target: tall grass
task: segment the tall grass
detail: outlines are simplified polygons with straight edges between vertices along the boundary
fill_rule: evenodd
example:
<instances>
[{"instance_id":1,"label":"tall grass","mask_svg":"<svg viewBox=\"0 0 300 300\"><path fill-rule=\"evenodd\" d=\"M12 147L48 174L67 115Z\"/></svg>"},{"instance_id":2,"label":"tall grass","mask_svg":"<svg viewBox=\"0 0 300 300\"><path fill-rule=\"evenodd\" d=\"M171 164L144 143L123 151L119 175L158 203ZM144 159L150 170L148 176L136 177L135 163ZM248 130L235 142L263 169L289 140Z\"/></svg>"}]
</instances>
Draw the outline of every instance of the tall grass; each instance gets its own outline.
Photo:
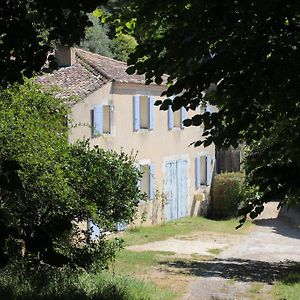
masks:
<instances>
[{"instance_id":1,"label":"tall grass","mask_svg":"<svg viewBox=\"0 0 300 300\"><path fill-rule=\"evenodd\" d=\"M60 300L64 299L69 300L98 300L102 299L121 300L143 300L166 299L171 299L167 292L157 288L157 286L124 276L116 276L106 271L89 272L82 270L73 271L65 269L58 270L49 270L41 272L35 271L29 272L15 272L11 269L0 272L0 299L11 300L49 300L51 299Z\"/></svg>"}]
</instances>

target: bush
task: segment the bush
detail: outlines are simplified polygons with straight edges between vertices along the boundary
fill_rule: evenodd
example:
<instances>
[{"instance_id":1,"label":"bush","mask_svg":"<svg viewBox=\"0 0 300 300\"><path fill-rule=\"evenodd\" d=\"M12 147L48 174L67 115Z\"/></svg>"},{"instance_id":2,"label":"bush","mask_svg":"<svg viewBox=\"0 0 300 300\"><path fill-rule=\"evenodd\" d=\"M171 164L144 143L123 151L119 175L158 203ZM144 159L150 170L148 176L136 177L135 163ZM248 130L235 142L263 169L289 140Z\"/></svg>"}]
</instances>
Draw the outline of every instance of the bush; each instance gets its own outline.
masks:
<instances>
[{"instance_id":1,"label":"bush","mask_svg":"<svg viewBox=\"0 0 300 300\"><path fill-rule=\"evenodd\" d=\"M114 257L114 252L120 245L118 240L107 240L103 234L96 243L90 241L91 230L86 230L79 225L90 219L103 230L112 230L117 222L130 222L134 217L140 194L137 184L139 175L134 164L133 156L89 146L89 142L80 142L70 145L68 141L68 130L63 121L68 112L66 105L60 100L52 96L51 92L41 92L40 87L28 80L22 85L16 84L4 90L0 90L0 239L0 269L15 261L25 261L36 266L40 263L59 267L66 264L74 266L86 267L97 258L105 268L108 261Z\"/></svg>"},{"instance_id":2,"label":"bush","mask_svg":"<svg viewBox=\"0 0 300 300\"><path fill-rule=\"evenodd\" d=\"M224 219L233 217L237 216L239 206L243 198L241 194L242 189L245 178L245 174L238 172L232 172L230 173L223 173L218 175L214 177L211 194L212 198L211 209L211 217L218 219Z\"/></svg>"}]
</instances>

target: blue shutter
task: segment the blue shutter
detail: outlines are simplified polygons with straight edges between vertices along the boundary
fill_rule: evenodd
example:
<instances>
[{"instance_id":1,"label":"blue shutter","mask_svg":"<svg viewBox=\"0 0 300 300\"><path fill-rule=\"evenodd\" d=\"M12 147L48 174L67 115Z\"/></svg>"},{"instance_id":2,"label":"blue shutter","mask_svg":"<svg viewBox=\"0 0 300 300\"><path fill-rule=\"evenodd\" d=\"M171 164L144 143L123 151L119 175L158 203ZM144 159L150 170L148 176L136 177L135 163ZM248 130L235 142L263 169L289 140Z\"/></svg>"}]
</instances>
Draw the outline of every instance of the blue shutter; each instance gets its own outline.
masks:
<instances>
[{"instance_id":1,"label":"blue shutter","mask_svg":"<svg viewBox=\"0 0 300 300\"><path fill-rule=\"evenodd\" d=\"M151 96L149 98L149 129L152 130L154 129L154 98L155 97Z\"/></svg>"},{"instance_id":2,"label":"blue shutter","mask_svg":"<svg viewBox=\"0 0 300 300\"><path fill-rule=\"evenodd\" d=\"M94 135L99 135L103 133L103 105L97 105L94 107L93 114L93 118L94 122L93 127L93 131Z\"/></svg>"},{"instance_id":3,"label":"blue shutter","mask_svg":"<svg viewBox=\"0 0 300 300\"><path fill-rule=\"evenodd\" d=\"M117 232L124 231L125 231L126 227L126 223L124 222L119 222L116 224L116 228Z\"/></svg>"},{"instance_id":4,"label":"blue shutter","mask_svg":"<svg viewBox=\"0 0 300 300\"><path fill-rule=\"evenodd\" d=\"M97 240L100 236L101 231L99 227L94 223L90 220L88 222L88 229L92 230L91 231L91 240Z\"/></svg>"},{"instance_id":5,"label":"blue shutter","mask_svg":"<svg viewBox=\"0 0 300 300\"><path fill-rule=\"evenodd\" d=\"M205 108L205 112L207 112L211 113L212 111L211 107L208 105L210 104L206 104Z\"/></svg>"},{"instance_id":6,"label":"blue shutter","mask_svg":"<svg viewBox=\"0 0 300 300\"><path fill-rule=\"evenodd\" d=\"M149 199L152 200L155 198L155 168L154 164L150 164L149 167L149 175L150 173L149 180Z\"/></svg>"},{"instance_id":7,"label":"blue shutter","mask_svg":"<svg viewBox=\"0 0 300 300\"><path fill-rule=\"evenodd\" d=\"M140 97L138 96L134 96L133 99L133 130L135 131L139 131L140 127Z\"/></svg>"},{"instance_id":8,"label":"blue shutter","mask_svg":"<svg viewBox=\"0 0 300 300\"><path fill-rule=\"evenodd\" d=\"M207 155L209 156L206 156L206 184L208 187L211 183L212 175L211 163L212 161L211 156Z\"/></svg>"},{"instance_id":9,"label":"blue shutter","mask_svg":"<svg viewBox=\"0 0 300 300\"><path fill-rule=\"evenodd\" d=\"M201 184L200 177L200 158L201 157L197 156L195 158L195 186L197 190L199 188Z\"/></svg>"},{"instance_id":10,"label":"blue shutter","mask_svg":"<svg viewBox=\"0 0 300 300\"><path fill-rule=\"evenodd\" d=\"M187 112L185 108L183 106L180 110L180 116L181 124L181 128L184 128L183 122L187 117Z\"/></svg>"},{"instance_id":11,"label":"blue shutter","mask_svg":"<svg viewBox=\"0 0 300 300\"><path fill-rule=\"evenodd\" d=\"M171 106L169 106L168 111L168 129L171 130L173 129L174 125L174 114L172 109Z\"/></svg>"}]
</instances>

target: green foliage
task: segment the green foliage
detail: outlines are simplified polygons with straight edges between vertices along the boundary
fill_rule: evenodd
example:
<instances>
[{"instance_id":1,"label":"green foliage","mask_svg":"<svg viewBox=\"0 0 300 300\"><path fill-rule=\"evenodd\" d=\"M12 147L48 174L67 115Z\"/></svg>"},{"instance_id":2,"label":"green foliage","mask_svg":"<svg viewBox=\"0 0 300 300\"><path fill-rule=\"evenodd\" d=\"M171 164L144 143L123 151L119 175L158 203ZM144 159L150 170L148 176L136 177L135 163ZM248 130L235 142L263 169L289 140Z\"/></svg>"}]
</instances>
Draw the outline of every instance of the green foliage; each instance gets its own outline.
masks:
<instances>
[{"instance_id":1,"label":"green foliage","mask_svg":"<svg viewBox=\"0 0 300 300\"><path fill-rule=\"evenodd\" d=\"M60 270L54 269L47 269L40 273L40 270L22 271L24 269L15 267L10 269L2 270L0 274L0 298L8 300L48 300L52 299L85 300L109 299L130 300L138 300L165 299L167 298L161 297L162 293L157 287L152 284L146 283L124 276L114 276L108 272L97 269L94 272L82 270L73 270L66 268Z\"/></svg>"},{"instance_id":2,"label":"green foliage","mask_svg":"<svg viewBox=\"0 0 300 300\"><path fill-rule=\"evenodd\" d=\"M80 47L89 51L105 56L109 57L113 57L113 54L110 48L111 42L111 41L107 35L107 30L104 26L100 24L96 18L92 16L90 16L90 20L92 21L93 25L92 27L88 27L86 28L85 37L80 43Z\"/></svg>"},{"instance_id":3,"label":"green foliage","mask_svg":"<svg viewBox=\"0 0 300 300\"><path fill-rule=\"evenodd\" d=\"M112 38L109 37L108 30L105 25L99 23L99 21L94 15L90 15L90 19L94 25L91 27L86 27L85 38L81 41L80 46L85 49L94 53L109 57L114 58L121 61L128 61L129 54L133 52L137 45L136 39L132 36L120 33L116 37Z\"/></svg>"},{"instance_id":4,"label":"green foliage","mask_svg":"<svg viewBox=\"0 0 300 300\"><path fill-rule=\"evenodd\" d=\"M133 163L134 158L123 153L107 152L97 148L90 148L88 142L80 142L70 145L67 139L68 130L64 124L65 117L68 111L64 103L47 92L41 92L39 87L28 80L24 85L13 85L10 89L0 90L0 159L2 163L0 173L0 267L16 260L23 260L37 265L41 262L56 266L67 265L87 267L95 260L101 258L102 267L106 266L108 260L114 257L115 249L120 247L120 240L107 240L103 234L97 242L90 242L90 232L83 227L87 220L92 220L104 230L112 230L117 222L128 222L133 218L138 200L140 196L137 186L138 175Z\"/></svg>"},{"instance_id":5,"label":"green foliage","mask_svg":"<svg viewBox=\"0 0 300 300\"><path fill-rule=\"evenodd\" d=\"M300 290L300 265L298 264L290 270L290 273L284 279L279 281L275 283L275 285L273 289L273 293L275 297L275 299L281 299L296 300L299 298Z\"/></svg>"},{"instance_id":6,"label":"green foliage","mask_svg":"<svg viewBox=\"0 0 300 300\"><path fill-rule=\"evenodd\" d=\"M110 47L113 53L113 57L118 60L123 61L127 61L129 57L130 53L132 53L135 49L137 45L137 42L135 38L129 35L123 34L121 33L115 38L111 41Z\"/></svg>"},{"instance_id":7,"label":"green foliage","mask_svg":"<svg viewBox=\"0 0 300 300\"><path fill-rule=\"evenodd\" d=\"M46 60L48 52L52 43L58 41L67 45L79 44L81 37L83 39L85 27L91 25L86 13L92 12L98 6L108 1L102 0L75 0L71 2L67 0L53 1L23 0L6 0L1 4L0 17L0 79L1 77L0 85L6 86L10 83L18 81L22 81L22 76L31 77L35 71L40 71Z\"/></svg>"},{"instance_id":8,"label":"green foliage","mask_svg":"<svg viewBox=\"0 0 300 300\"><path fill-rule=\"evenodd\" d=\"M157 103L163 111L171 105L173 110L178 110L181 106L194 111L201 105L209 103L217 107L219 112L196 113L193 117L183 122L187 126L204 126L202 139L194 144L205 146L213 142L218 148L226 148L231 145L235 147L241 142L248 144L253 151L247 171L250 185L258 186L262 196L259 200L247 206L247 214L276 197L289 204L299 202L300 170L300 134L294 134L300 131L299 73L296 66L300 64L300 33L299 29L300 19L300 8L299 1L229 1L172 1L130 0L119 6L115 5L113 13L115 23L123 24L122 29L126 32L126 23L135 18L134 35L137 39L138 45L135 52L130 55L128 73L146 74L146 83L162 83L162 74L168 74L168 85L164 93L167 97L176 96L172 104L169 99Z\"/></svg>"},{"instance_id":9,"label":"green foliage","mask_svg":"<svg viewBox=\"0 0 300 300\"><path fill-rule=\"evenodd\" d=\"M244 182L244 173L233 172L231 173L223 173L215 176L213 182L211 196L212 196L211 211L211 217L219 219L224 219L233 217L237 217L238 209L243 199L241 199L241 193Z\"/></svg>"}]
</instances>

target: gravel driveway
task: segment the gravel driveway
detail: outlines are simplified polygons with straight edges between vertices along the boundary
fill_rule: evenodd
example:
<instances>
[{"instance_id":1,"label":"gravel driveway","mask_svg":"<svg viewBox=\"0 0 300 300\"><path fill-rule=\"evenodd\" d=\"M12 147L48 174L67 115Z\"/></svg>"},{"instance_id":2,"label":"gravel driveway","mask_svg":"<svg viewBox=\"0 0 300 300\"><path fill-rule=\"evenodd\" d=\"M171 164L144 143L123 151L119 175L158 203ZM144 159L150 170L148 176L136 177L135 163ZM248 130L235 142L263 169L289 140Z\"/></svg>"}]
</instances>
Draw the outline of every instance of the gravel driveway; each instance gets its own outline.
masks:
<instances>
[{"instance_id":1,"label":"gravel driveway","mask_svg":"<svg viewBox=\"0 0 300 300\"><path fill-rule=\"evenodd\" d=\"M187 300L226 299L270 299L269 291L273 282L277 279L284 278L289 272L289 268L293 266L296 262L300 262L300 208L287 211L284 207L278 214L276 201L267 205L262 215L255 221L256 225L255 229L218 255L214 261L196 264L191 268L190 273L198 277L192 280L187 293L183 299Z\"/></svg>"}]
</instances>

